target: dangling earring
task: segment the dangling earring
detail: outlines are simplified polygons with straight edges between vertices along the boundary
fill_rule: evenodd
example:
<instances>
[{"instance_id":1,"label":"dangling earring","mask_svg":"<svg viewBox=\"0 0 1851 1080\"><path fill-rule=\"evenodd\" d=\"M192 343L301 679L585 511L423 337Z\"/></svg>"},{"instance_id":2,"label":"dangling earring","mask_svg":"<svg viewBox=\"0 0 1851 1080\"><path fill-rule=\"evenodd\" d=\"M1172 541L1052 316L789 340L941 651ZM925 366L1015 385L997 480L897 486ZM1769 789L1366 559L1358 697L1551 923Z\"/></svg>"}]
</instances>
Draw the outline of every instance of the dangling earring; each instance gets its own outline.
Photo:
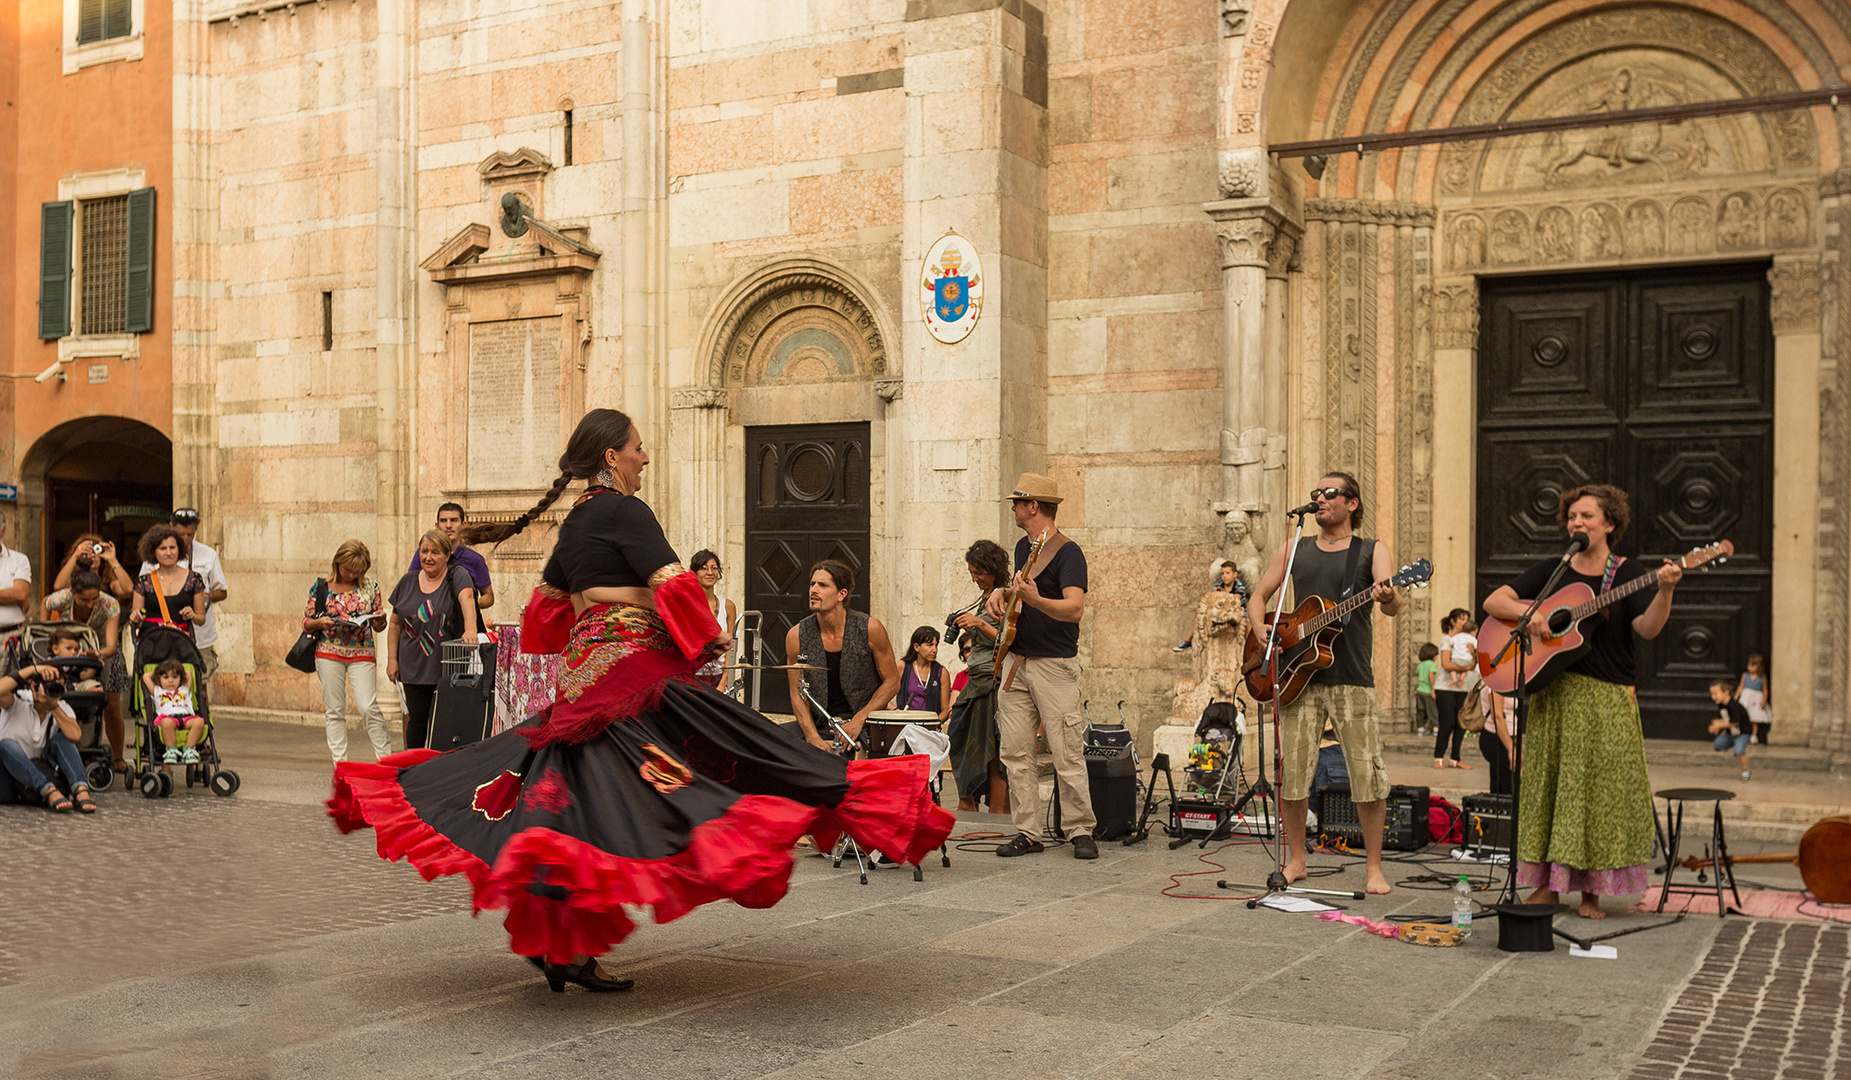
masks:
<instances>
[{"instance_id":1,"label":"dangling earring","mask_svg":"<svg viewBox=\"0 0 1851 1080\"><path fill-rule=\"evenodd\" d=\"M593 484L605 487L614 487L614 476L608 466L599 471L593 478Z\"/></svg>"}]
</instances>

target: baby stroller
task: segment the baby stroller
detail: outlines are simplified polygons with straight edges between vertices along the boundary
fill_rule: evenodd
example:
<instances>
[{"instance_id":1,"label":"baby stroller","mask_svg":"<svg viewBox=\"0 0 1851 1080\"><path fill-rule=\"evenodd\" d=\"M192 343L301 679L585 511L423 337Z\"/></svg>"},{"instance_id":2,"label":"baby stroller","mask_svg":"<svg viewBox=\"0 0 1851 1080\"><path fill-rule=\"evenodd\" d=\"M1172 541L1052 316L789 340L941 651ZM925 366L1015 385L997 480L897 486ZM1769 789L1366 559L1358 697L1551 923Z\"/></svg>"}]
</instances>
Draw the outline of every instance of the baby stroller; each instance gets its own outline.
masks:
<instances>
[{"instance_id":1,"label":"baby stroller","mask_svg":"<svg viewBox=\"0 0 1851 1080\"><path fill-rule=\"evenodd\" d=\"M26 664L48 664L62 670L64 682L63 700L74 712L81 728L81 737L77 746L92 791L101 792L112 788L115 778L111 750L104 736L103 721L106 698L100 684L80 689L79 684L100 681L103 664L94 654L101 647L94 631L81 622L30 623L20 631L15 653L9 656L9 671ZM51 648L52 634L60 630L75 633L84 656L53 658Z\"/></svg>"},{"instance_id":2,"label":"baby stroller","mask_svg":"<svg viewBox=\"0 0 1851 1080\"><path fill-rule=\"evenodd\" d=\"M181 662L197 713L206 723L199 747L200 763L183 765L185 785L204 784L220 797L232 796L242 783L236 772L220 767L209 705L200 675L204 663L192 638L182 630L151 620L144 622L136 638L130 697L137 738L134 767L141 793L148 799L170 796L175 786L172 774L160 770L160 759L163 749L157 729L155 707L143 678L169 658Z\"/></svg>"}]
</instances>

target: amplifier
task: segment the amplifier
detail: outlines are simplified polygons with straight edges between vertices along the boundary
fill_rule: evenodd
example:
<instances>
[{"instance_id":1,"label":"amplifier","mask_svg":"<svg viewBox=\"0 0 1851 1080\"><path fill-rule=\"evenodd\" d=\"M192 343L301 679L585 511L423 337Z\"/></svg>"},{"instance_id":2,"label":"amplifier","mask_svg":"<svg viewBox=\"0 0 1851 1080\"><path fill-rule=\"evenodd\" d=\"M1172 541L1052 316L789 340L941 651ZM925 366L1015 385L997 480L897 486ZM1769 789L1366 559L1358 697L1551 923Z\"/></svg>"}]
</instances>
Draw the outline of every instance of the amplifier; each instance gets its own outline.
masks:
<instances>
[{"instance_id":1,"label":"amplifier","mask_svg":"<svg viewBox=\"0 0 1851 1080\"><path fill-rule=\"evenodd\" d=\"M1462 801L1464 848L1468 853L1480 858L1508 855L1510 845L1512 808L1510 795L1488 794L1466 795Z\"/></svg>"},{"instance_id":2,"label":"amplifier","mask_svg":"<svg viewBox=\"0 0 1851 1080\"><path fill-rule=\"evenodd\" d=\"M1396 785L1391 787L1387 800L1384 848L1389 850L1412 851L1425 847L1430 841L1429 826L1430 788ZM1319 833L1332 838L1342 838L1358 849L1364 847L1365 841L1355 805L1350 798L1350 785L1339 781L1323 789L1323 812L1319 821Z\"/></svg>"},{"instance_id":3,"label":"amplifier","mask_svg":"<svg viewBox=\"0 0 1851 1080\"><path fill-rule=\"evenodd\" d=\"M1084 752L1090 798L1096 821L1094 836L1101 840L1118 839L1135 831L1139 807L1136 759L1133 749L1129 745L1122 747L1086 747Z\"/></svg>"},{"instance_id":4,"label":"amplifier","mask_svg":"<svg viewBox=\"0 0 1851 1080\"><path fill-rule=\"evenodd\" d=\"M1226 815L1234 800L1218 800L1205 796L1178 796L1172 801L1171 832L1175 837L1212 835L1214 839L1222 839L1232 834L1233 820ZM1217 821L1221 823L1217 830Z\"/></svg>"}]
</instances>

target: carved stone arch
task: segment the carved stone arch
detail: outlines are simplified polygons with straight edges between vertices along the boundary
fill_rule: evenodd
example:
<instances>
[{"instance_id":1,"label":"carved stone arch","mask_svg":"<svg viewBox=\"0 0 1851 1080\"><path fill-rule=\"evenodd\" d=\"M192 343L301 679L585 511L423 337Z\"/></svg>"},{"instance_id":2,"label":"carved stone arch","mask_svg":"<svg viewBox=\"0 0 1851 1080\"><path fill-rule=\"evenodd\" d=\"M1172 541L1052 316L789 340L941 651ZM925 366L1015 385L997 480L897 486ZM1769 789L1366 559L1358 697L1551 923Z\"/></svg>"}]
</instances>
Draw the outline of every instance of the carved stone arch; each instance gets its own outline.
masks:
<instances>
[{"instance_id":1,"label":"carved stone arch","mask_svg":"<svg viewBox=\"0 0 1851 1080\"><path fill-rule=\"evenodd\" d=\"M707 385L725 388L786 383L850 381L889 382L897 378L891 345L899 339L872 291L845 269L812 257L792 257L762 266L732 285L715 306L699 346Z\"/></svg>"}]
</instances>

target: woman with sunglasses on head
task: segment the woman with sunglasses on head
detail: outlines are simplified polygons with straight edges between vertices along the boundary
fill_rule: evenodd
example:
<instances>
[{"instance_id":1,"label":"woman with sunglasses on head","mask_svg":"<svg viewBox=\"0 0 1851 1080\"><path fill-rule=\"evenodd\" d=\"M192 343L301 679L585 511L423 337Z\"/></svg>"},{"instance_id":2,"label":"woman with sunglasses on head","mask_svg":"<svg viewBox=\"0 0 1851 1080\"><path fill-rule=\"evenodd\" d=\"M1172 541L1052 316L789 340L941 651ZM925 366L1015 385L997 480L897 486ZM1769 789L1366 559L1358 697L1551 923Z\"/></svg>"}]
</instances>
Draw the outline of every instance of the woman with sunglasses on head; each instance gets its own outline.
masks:
<instances>
[{"instance_id":1,"label":"woman with sunglasses on head","mask_svg":"<svg viewBox=\"0 0 1851 1080\"><path fill-rule=\"evenodd\" d=\"M378 763L338 763L329 811L342 831L373 826L382 858L408 858L427 879L460 872L469 876L476 908L504 908L511 948L540 967L555 993L571 982L594 992L628 990L632 982L606 976L595 959L635 929L625 906L651 907L656 922L668 922L703 904L727 898L745 907L769 907L786 894L796 840L810 833L826 851L844 829L860 843L913 863L945 839L955 819L932 803L923 755L851 762L793 738L768 719L695 679L696 671L732 645L696 577L681 565L650 508L636 494L649 459L636 426L620 411L595 408L580 421L558 462L559 476L535 506L507 525L477 524L465 533L469 542L500 542L520 532L578 480L590 481L559 527L555 547L522 617L521 646L530 653L563 652L556 697L548 709L499 735L446 754L412 749Z\"/></svg>"},{"instance_id":2,"label":"woman with sunglasses on head","mask_svg":"<svg viewBox=\"0 0 1851 1080\"><path fill-rule=\"evenodd\" d=\"M729 632L736 623L737 613L733 600L721 598L717 592L717 585L724 573L718 556L710 550L702 549L693 556L689 567L697 578L705 594L708 607L721 627ZM728 666L734 652L730 649L715 655L695 674L699 679L722 692L726 691L731 681Z\"/></svg>"}]
</instances>

